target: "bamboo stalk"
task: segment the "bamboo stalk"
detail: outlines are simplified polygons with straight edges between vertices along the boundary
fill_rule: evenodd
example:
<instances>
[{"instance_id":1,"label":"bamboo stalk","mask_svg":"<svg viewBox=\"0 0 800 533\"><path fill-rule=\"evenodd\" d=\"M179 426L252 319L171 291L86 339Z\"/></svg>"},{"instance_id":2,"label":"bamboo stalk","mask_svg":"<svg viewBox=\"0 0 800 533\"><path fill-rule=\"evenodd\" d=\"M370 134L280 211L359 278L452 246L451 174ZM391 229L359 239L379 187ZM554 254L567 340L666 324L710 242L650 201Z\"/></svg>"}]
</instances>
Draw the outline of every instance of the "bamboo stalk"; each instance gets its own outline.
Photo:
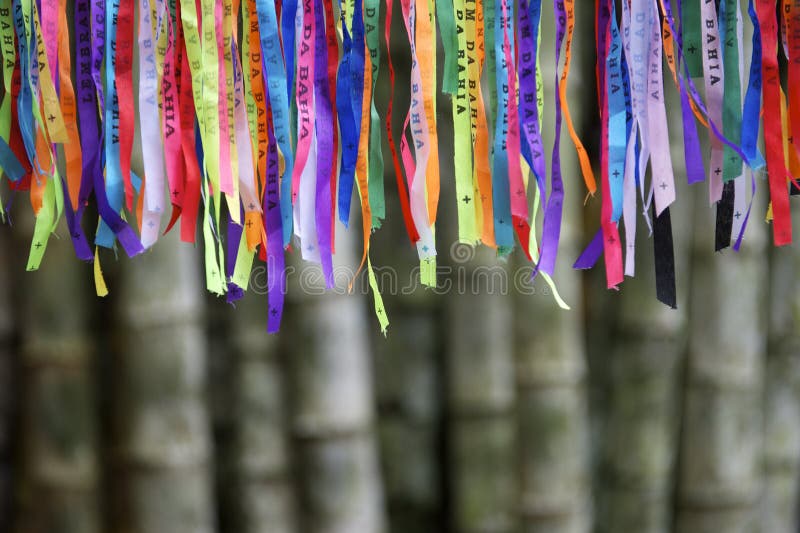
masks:
<instances>
[{"instance_id":1,"label":"bamboo stalk","mask_svg":"<svg viewBox=\"0 0 800 533\"><path fill-rule=\"evenodd\" d=\"M20 389L19 468L17 486L16 532L23 533L62 531L70 533L92 533L100 531L100 518L98 480L98 454L93 371L92 305L93 299L89 282L90 271L76 262L69 241L51 239L46 259L38 272L25 274L20 319L24 327L22 332ZM19 241L20 250L26 245Z\"/></svg>"},{"instance_id":2,"label":"bamboo stalk","mask_svg":"<svg viewBox=\"0 0 800 533\"><path fill-rule=\"evenodd\" d=\"M0 533L11 531L13 503L13 443L17 390L17 381L14 377L15 365L18 361L16 330L18 326L13 304L11 279L14 274L15 265L8 261L0 261ZM0 233L0 247L7 249L12 245L9 238L7 228L1 228Z\"/></svg>"},{"instance_id":3,"label":"bamboo stalk","mask_svg":"<svg viewBox=\"0 0 800 533\"><path fill-rule=\"evenodd\" d=\"M561 294L572 308L568 311L558 309L541 275L532 283L525 279L526 285L535 290L534 295L515 291L514 304L515 339L517 376L516 381L519 440L517 447L520 471L520 518L523 531L545 531L555 533L589 532L592 521L592 508L590 500L589 433L586 394L586 361L582 318L583 306L579 275L567 261L562 260L555 275ZM561 254L565 257L575 257L577 249L577 227L573 224L565 223L563 227ZM565 201L565 222L578 217L577 197L572 195L573 201Z\"/></svg>"},{"instance_id":4,"label":"bamboo stalk","mask_svg":"<svg viewBox=\"0 0 800 533\"><path fill-rule=\"evenodd\" d=\"M377 422L381 461L390 530L399 533L407 531L433 533L443 530L443 468L440 459L442 432L442 350L443 334L439 327L444 296L431 294L418 286L411 294L403 290L417 284L413 273L409 272L418 262L414 248L410 246L402 224L385 226L375 244L375 257L381 257L384 264L394 266L380 271L386 305L390 313L391 325L386 338L373 327L372 343L378 415ZM387 208L399 205L395 188L386 188ZM400 216L399 209L389 212L389 216Z\"/></svg>"},{"instance_id":5,"label":"bamboo stalk","mask_svg":"<svg viewBox=\"0 0 800 533\"><path fill-rule=\"evenodd\" d=\"M190 247L180 244L174 232L152 250L126 265L118 291L117 328L118 337L113 380L112 463L115 485L112 531L120 533L208 533L214 530L211 481L211 441L206 399L207 346L202 329L202 290L198 270L198 258Z\"/></svg>"},{"instance_id":6,"label":"bamboo stalk","mask_svg":"<svg viewBox=\"0 0 800 533\"><path fill-rule=\"evenodd\" d=\"M340 279L337 291L316 295L320 287L313 282L321 277L308 274L314 267L303 263L289 285L289 298L280 337L289 403L289 420L297 488L300 530L309 533L382 533L386 526L383 493L374 425L373 388L368 340L366 328L375 325L364 313L364 301L360 296L348 294ZM343 236L337 240L337 257L356 264L354 245Z\"/></svg>"},{"instance_id":7,"label":"bamboo stalk","mask_svg":"<svg viewBox=\"0 0 800 533\"><path fill-rule=\"evenodd\" d=\"M448 425L449 483L452 494L452 529L460 533L485 532L506 532L515 530L516 473L514 468L515 432L514 406L515 398L511 308L508 297L497 287L481 286L473 290L469 281L463 290L447 295L447 340L446 363ZM476 280L480 277L473 270L477 264L489 265L495 261L482 254L491 255L490 250L479 250L482 257L457 266L464 271L466 280ZM505 269L497 265L498 278ZM490 283L492 278L484 278Z\"/></svg>"},{"instance_id":8,"label":"bamboo stalk","mask_svg":"<svg viewBox=\"0 0 800 533\"><path fill-rule=\"evenodd\" d=\"M707 224L697 222L693 266L688 361L686 375L677 496L676 532L684 533L723 531L752 531L758 519L757 508L762 482L761 464L762 452L762 400L766 342L765 304L763 287L766 282L765 225L757 219L751 221L742 251L734 257L720 257L712 251ZM706 214L707 209L702 199L698 199L696 208ZM702 214L695 219L703 221Z\"/></svg>"},{"instance_id":9,"label":"bamboo stalk","mask_svg":"<svg viewBox=\"0 0 800 533\"><path fill-rule=\"evenodd\" d=\"M438 337L436 330L437 315L434 308L409 308L401 303L389 304L392 311L392 327L387 339L375 339L375 360L378 406L378 422L381 459L391 531L417 531L421 533L440 531L442 527L441 507L442 503L441 484L442 468L438 461L441 415L437 361Z\"/></svg>"},{"instance_id":10,"label":"bamboo stalk","mask_svg":"<svg viewBox=\"0 0 800 533\"><path fill-rule=\"evenodd\" d=\"M514 307L518 445L517 449L520 489L518 513L523 531L561 533L587 533L593 522L587 393L587 355L583 320L584 296L581 290L581 274L572 269L571 263L579 252L581 206L585 188L579 183L566 181L559 258L554 279L561 295L572 308L568 311L559 309L548 286L540 274L532 283L529 274L514 276L520 286L513 299ZM571 88L579 87L593 75L589 48L578 48L570 75ZM571 142L564 140L561 147L561 164L565 175L580 175L580 169ZM544 59L541 63L545 103L555 101L554 65ZM545 147L552 147L554 140L554 116L546 104L541 129ZM545 22L542 27L542 58L553 57L555 37L552 24ZM591 10L577 11L576 30L592 27ZM573 88L570 105L575 109L592 105L579 97L580 92ZM542 21L553 21L552 5L545 3L542 7ZM591 46L591 42L575 39L577 46ZM581 133L588 147L592 139ZM531 195L535 185L528 188Z\"/></svg>"},{"instance_id":11,"label":"bamboo stalk","mask_svg":"<svg viewBox=\"0 0 800 533\"><path fill-rule=\"evenodd\" d=\"M652 252L640 254L640 265L636 278L628 282L616 327L611 325L613 337L617 339L607 360L609 366L608 411L602 446L602 470L604 474L598 493L598 526L601 531L639 531L643 533L665 533L671 530L674 472L678 433L680 387L686 343L685 283L681 283L679 309L674 311L655 300L652 266ZM685 217L673 217L675 227L677 271L681 282L686 279L687 270L680 258L688 255L683 220L690 220Z\"/></svg>"},{"instance_id":12,"label":"bamboo stalk","mask_svg":"<svg viewBox=\"0 0 800 533\"><path fill-rule=\"evenodd\" d=\"M220 442L224 447L218 450L219 468L223 473L218 484L218 494L221 502L226 504L221 517L224 523L223 530L233 533L293 533L295 529L292 487L289 480L290 467L286 425L283 374L279 364L276 338L268 336L265 329L267 305L265 296L251 293L236 304L236 308L218 303L219 313L226 313L227 334L216 341L224 344L218 351L218 359L224 359L226 379L221 381L227 401L222 404L227 408L218 418L225 421Z\"/></svg>"},{"instance_id":13,"label":"bamboo stalk","mask_svg":"<svg viewBox=\"0 0 800 533\"><path fill-rule=\"evenodd\" d=\"M777 533L797 532L798 521L798 475L800 471L800 337L796 332L800 318L798 303L800 299L800 286L796 279L800 256L795 249L774 249L771 254L769 344L767 358L764 397L764 491L761 509L761 530Z\"/></svg>"},{"instance_id":14,"label":"bamboo stalk","mask_svg":"<svg viewBox=\"0 0 800 533\"><path fill-rule=\"evenodd\" d=\"M600 449L601 476L597 485L598 513L598 530L603 532L636 531L643 533L665 533L671 531L673 520L673 498L683 376L686 356L688 325L688 296L691 286L691 263L693 211L691 202L679 202L670 207L674 248L678 305L674 310L656 300L652 237L638 239L636 277L625 282L622 298L617 298L618 316L604 323L612 340L610 349L597 364L606 366L606 411ZM672 142L677 193L681 198L692 193L679 177L684 174L679 134L673 131ZM679 105L675 94L669 93L667 105Z\"/></svg>"}]
</instances>

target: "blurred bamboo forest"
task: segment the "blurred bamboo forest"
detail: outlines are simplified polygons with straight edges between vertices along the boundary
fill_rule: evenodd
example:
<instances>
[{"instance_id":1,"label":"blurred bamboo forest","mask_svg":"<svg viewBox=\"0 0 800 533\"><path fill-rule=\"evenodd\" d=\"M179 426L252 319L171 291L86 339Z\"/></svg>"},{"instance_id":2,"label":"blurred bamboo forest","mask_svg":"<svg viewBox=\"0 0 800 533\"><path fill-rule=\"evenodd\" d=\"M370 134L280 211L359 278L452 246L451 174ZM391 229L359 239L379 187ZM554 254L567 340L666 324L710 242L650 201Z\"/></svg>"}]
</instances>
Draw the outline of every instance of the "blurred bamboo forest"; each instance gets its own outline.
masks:
<instances>
[{"instance_id":1,"label":"blurred bamboo forest","mask_svg":"<svg viewBox=\"0 0 800 533\"><path fill-rule=\"evenodd\" d=\"M602 267L584 274L569 267L597 225L599 200L584 201L585 193L568 136L563 145L568 206L556 284L573 310L560 311L540 278L524 292L513 282L525 266L519 254L503 264L488 250L450 249L456 235L450 102L443 95L438 102L443 186L439 232L442 290L383 288L391 324L387 338L381 335L364 291L315 294L304 274L314 270L290 254L294 269L282 331L275 337L266 335L266 295L250 294L234 307L205 294L199 251L169 235L141 258L116 260L111 252L102 256L111 296L96 298L91 267L75 260L68 238L53 239L40 272L23 271L30 237L30 208L23 196L14 200L12 224L0 231L0 533L797 533L800 464L800 252L797 248L771 249L762 220L752 220L741 254L713 252L714 211L708 205L705 188L685 186L679 122L670 122L680 199L673 211L679 305L672 311L656 301L650 240L640 231L637 275L616 292L606 291ZM579 130L590 152L597 147L592 9L580 1L569 98ZM387 163L387 222L373 237L373 262L394 268L395 281L415 280L415 254L407 242ZM545 72L547 146L552 146L553 58L552 7L544 2L542 53ZM395 126L408 104L408 47L398 26L392 52L398 74ZM356 265L360 247L340 226L336 254L342 264ZM381 65L377 106L385 114L389 75Z\"/></svg>"}]
</instances>

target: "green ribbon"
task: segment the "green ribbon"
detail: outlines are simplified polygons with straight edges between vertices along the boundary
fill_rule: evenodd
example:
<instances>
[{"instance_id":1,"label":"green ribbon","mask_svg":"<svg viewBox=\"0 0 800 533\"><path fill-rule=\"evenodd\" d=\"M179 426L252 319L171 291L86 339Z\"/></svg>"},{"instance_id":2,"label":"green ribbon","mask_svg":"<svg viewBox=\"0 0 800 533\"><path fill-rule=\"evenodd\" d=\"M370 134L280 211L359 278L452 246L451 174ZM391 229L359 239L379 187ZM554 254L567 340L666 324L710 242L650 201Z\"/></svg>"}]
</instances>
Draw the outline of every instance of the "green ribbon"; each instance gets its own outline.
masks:
<instances>
[{"instance_id":1,"label":"green ribbon","mask_svg":"<svg viewBox=\"0 0 800 533\"><path fill-rule=\"evenodd\" d=\"M702 51L702 35L700 2L705 0L684 0L682 6L682 18L681 22L683 38L683 48L686 67L691 78L703 77Z\"/></svg>"},{"instance_id":2,"label":"green ribbon","mask_svg":"<svg viewBox=\"0 0 800 533\"><path fill-rule=\"evenodd\" d=\"M439 25L442 43L444 50L444 62L442 84L442 91L446 94L455 95L457 88L458 75L457 68L457 63L458 39L456 31L456 22L454 14L454 4L453 0L436 0L436 9L439 15Z\"/></svg>"},{"instance_id":3,"label":"green ribbon","mask_svg":"<svg viewBox=\"0 0 800 533\"><path fill-rule=\"evenodd\" d=\"M379 26L380 0L364 0L364 17L366 45L370 54L372 69L372 84L370 137L369 142L369 163L368 180L369 200L372 216L372 225L373 229L379 228L385 215L384 176L384 165L382 153L382 123L375 104L374 95L380 68L380 49Z\"/></svg>"},{"instance_id":4,"label":"green ribbon","mask_svg":"<svg viewBox=\"0 0 800 533\"><path fill-rule=\"evenodd\" d=\"M471 115L468 88L469 81L467 51L465 11L465 0L455 0L453 13L455 17L458 51L457 55L456 90L452 97L452 109L454 124L454 165L458 212L459 242L474 245L478 240L475 206L476 189L473 185Z\"/></svg>"},{"instance_id":5,"label":"green ribbon","mask_svg":"<svg viewBox=\"0 0 800 533\"><path fill-rule=\"evenodd\" d=\"M724 27L723 42L724 98L723 103L723 135L729 139L741 139L742 108L737 26L738 0L724 0L720 7L720 23ZM743 162L740 156L732 149L726 145L724 149L723 181L727 183L741 175Z\"/></svg>"}]
</instances>

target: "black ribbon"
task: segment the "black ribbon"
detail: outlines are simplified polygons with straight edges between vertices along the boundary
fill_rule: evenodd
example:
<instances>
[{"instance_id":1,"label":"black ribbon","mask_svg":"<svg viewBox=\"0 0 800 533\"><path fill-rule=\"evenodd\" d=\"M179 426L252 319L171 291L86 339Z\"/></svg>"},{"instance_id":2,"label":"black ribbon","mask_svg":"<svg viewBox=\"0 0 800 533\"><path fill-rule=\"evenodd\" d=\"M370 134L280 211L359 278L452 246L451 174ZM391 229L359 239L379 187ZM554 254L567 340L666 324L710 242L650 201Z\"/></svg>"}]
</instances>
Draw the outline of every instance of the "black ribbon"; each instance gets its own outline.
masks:
<instances>
[{"instance_id":1,"label":"black ribbon","mask_svg":"<svg viewBox=\"0 0 800 533\"><path fill-rule=\"evenodd\" d=\"M656 289L658 300L672 308L677 309L673 235L669 208L664 209L660 216L656 216L656 210L653 204L653 216L654 220L653 231Z\"/></svg>"}]
</instances>

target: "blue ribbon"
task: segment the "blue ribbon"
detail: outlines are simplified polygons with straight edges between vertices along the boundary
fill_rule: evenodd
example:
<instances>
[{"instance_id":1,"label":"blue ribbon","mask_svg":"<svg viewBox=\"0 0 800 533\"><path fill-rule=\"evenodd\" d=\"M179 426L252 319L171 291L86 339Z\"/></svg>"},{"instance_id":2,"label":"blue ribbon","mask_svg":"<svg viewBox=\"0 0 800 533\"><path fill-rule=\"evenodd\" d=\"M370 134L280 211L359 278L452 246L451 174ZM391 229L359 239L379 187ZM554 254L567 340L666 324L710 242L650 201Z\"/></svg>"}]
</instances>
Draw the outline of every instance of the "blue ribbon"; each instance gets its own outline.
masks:
<instances>
[{"instance_id":1,"label":"blue ribbon","mask_svg":"<svg viewBox=\"0 0 800 533\"><path fill-rule=\"evenodd\" d=\"M285 170L281 180L281 195L280 199L284 246L288 246L291 237L293 225L292 216L292 188L291 177L293 172L294 158L291 141L290 114L287 87L287 77L277 29L278 27L274 0L257 0L256 5L260 30L262 53L262 59L268 92L273 114L273 126L277 142L284 157L285 165Z\"/></svg>"},{"instance_id":2,"label":"blue ribbon","mask_svg":"<svg viewBox=\"0 0 800 533\"><path fill-rule=\"evenodd\" d=\"M504 29L503 19L510 23L510 17L503 11L502 0L495 0L494 39L496 75L497 99L496 103L498 110L495 131L492 162L492 189L494 212L495 237L499 255L505 255L511 252L514 246L514 236L510 202L509 165L506 144L508 121L508 98L512 97L511 90L508 86L508 71L504 54ZM513 41L509 35L510 44L513 51Z\"/></svg>"},{"instance_id":3,"label":"blue ribbon","mask_svg":"<svg viewBox=\"0 0 800 533\"><path fill-rule=\"evenodd\" d=\"M342 155L338 194L339 220L348 228L352 196L360 137L360 119L356 122L351 93L352 83L353 41L342 16L343 40L343 56L339 66L337 78L336 105L341 134ZM360 98L358 108L359 118L361 113ZM363 84L359 89L363 97ZM362 53L362 76L363 72L363 51ZM339 0L339 5L341 13L341 0ZM353 24L355 27L355 15Z\"/></svg>"},{"instance_id":4,"label":"blue ribbon","mask_svg":"<svg viewBox=\"0 0 800 533\"><path fill-rule=\"evenodd\" d=\"M106 29L106 84L105 91L106 97L105 118L106 130L103 140L105 151L105 166L106 170L105 189L109 205L117 214L121 212L124 193L120 162L120 152L118 132L119 122L119 106L113 66L116 43L116 35L117 27L115 23L119 6L118 0L106 0L106 17L105 21ZM95 238L96 245L112 249L115 239L114 232L102 219Z\"/></svg>"},{"instance_id":5,"label":"blue ribbon","mask_svg":"<svg viewBox=\"0 0 800 533\"><path fill-rule=\"evenodd\" d=\"M759 169L765 166L766 162L758 150L757 146L760 122L762 75L762 46L760 32L760 27L753 0L749 0L748 10L754 29L752 39L752 54L748 87L746 91L742 119L741 144L753 170Z\"/></svg>"},{"instance_id":6,"label":"blue ribbon","mask_svg":"<svg viewBox=\"0 0 800 533\"><path fill-rule=\"evenodd\" d=\"M296 29L295 22L297 7L297 0L284 0L282 8L281 31L284 54L286 64L287 84L287 97L290 98L293 93L294 83L294 65L295 37Z\"/></svg>"},{"instance_id":7,"label":"blue ribbon","mask_svg":"<svg viewBox=\"0 0 800 533\"><path fill-rule=\"evenodd\" d=\"M35 135L35 127L32 109L32 94L29 82L31 75L32 48L26 37L22 9L20 0L14 0L13 4L14 14L14 21L17 33L20 63L21 85L18 97L17 113L21 136L29 161L32 166L36 164Z\"/></svg>"},{"instance_id":8,"label":"blue ribbon","mask_svg":"<svg viewBox=\"0 0 800 533\"><path fill-rule=\"evenodd\" d=\"M608 56L606 60L606 75L608 106L608 132L609 142L608 173L612 203L612 222L619 222L623 212L623 188L627 140L626 99L624 86L625 78L622 73L622 43L616 16L615 2L611 0L611 39Z\"/></svg>"}]
</instances>

